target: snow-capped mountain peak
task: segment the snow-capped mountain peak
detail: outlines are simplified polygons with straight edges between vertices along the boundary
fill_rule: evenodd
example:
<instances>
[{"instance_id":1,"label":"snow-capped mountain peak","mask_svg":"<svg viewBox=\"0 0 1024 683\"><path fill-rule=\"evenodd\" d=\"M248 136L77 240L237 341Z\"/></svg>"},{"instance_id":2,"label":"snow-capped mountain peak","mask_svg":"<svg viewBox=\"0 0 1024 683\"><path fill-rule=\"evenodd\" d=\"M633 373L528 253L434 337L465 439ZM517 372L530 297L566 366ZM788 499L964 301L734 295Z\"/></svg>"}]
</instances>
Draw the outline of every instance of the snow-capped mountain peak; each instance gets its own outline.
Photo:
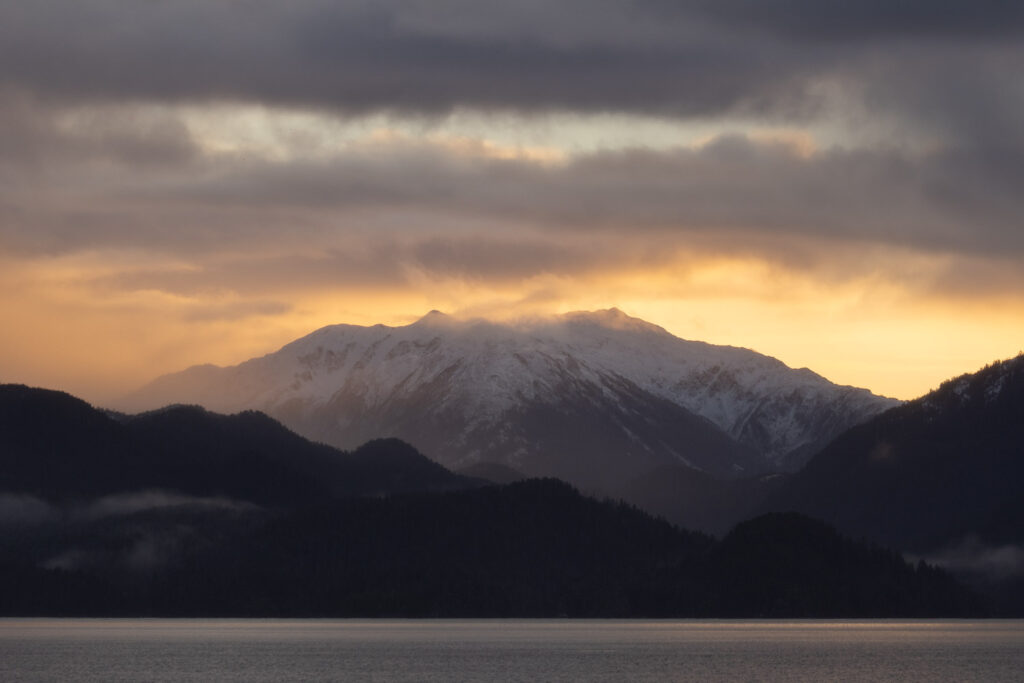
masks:
<instances>
[{"instance_id":1,"label":"snow-capped mountain peak","mask_svg":"<svg viewBox=\"0 0 1024 683\"><path fill-rule=\"evenodd\" d=\"M450 467L485 461L501 462L529 473L576 477L593 469L595 481L636 472L670 461L723 475L795 468L836 433L896 403L861 389L837 386L808 370L792 370L779 361L746 349L682 340L660 327L612 309L503 323L457 318L434 310L410 325L400 327L337 325L321 328L271 354L228 368L195 368L156 380L136 396L136 408L172 402L194 402L222 412L259 408L307 436L349 449L372 437L399 436Z\"/></svg>"}]
</instances>

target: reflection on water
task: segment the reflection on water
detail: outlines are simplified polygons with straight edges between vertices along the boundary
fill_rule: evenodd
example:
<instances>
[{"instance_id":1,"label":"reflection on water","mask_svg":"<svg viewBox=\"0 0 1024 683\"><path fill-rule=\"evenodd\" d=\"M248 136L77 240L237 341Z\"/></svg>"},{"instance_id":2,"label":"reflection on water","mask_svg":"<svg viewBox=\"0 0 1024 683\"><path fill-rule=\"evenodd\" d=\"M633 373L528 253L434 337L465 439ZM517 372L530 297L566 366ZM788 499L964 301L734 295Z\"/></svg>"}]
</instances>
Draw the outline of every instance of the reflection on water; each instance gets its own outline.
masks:
<instances>
[{"instance_id":1,"label":"reflection on water","mask_svg":"<svg viewBox=\"0 0 1024 683\"><path fill-rule=\"evenodd\" d=\"M1011 681L1024 679L1024 621L770 621L396 620L108 620L0 619L0 681L310 681L325 680L432 681L470 680L537 681L707 680L908 681Z\"/></svg>"}]
</instances>

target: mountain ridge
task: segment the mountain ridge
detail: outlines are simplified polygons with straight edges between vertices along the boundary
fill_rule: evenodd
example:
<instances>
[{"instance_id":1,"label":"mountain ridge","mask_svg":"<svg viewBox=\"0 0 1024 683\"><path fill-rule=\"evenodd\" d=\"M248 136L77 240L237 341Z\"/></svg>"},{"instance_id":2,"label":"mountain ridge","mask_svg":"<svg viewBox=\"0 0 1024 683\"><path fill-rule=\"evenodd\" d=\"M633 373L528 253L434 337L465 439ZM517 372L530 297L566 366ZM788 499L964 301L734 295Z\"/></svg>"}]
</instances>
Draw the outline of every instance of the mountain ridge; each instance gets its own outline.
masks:
<instances>
[{"instance_id":1,"label":"mountain ridge","mask_svg":"<svg viewBox=\"0 0 1024 683\"><path fill-rule=\"evenodd\" d=\"M306 440L263 413L252 411L223 416L198 406L172 406L136 415L110 415L67 393L18 385L0 385L0 495L10 492L37 497L50 503L63 504L84 498L166 491L175 495L235 499L259 505L273 505L357 495L481 486L482 482L453 474L400 441L372 440L349 452Z\"/></svg>"},{"instance_id":2,"label":"mountain ridge","mask_svg":"<svg viewBox=\"0 0 1024 683\"><path fill-rule=\"evenodd\" d=\"M822 523L797 515L769 515L738 526L721 541L676 527L626 503L588 498L565 482L538 478L498 487L451 474L404 443L384 439L369 442L350 454L307 442L260 412L219 415L195 406L175 406L139 415L109 415L65 393L13 385L0 387L0 615L336 617L346 616L611 617L753 616L768 617L964 616L987 614L987 606L944 573L845 538Z\"/></svg>"},{"instance_id":3,"label":"mountain ridge","mask_svg":"<svg viewBox=\"0 0 1024 683\"><path fill-rule=\"evenodd\" d=\"M1020 488L1024 477L1024 354L943 382L937 390L853 427L825 448L800 471L772 491L760 505L747 512L793 510L820 519L854 537L865 538L957 570L958 575L1016 605L1024 606L1024 497Z\"/></svg>"},{"instance_id":4,"label":"mountain ridge","mask_svg":"<svg viewBox=\"0 0 1024 683\"><path fill-rule=\"evenodd\" d=\"M264 411L306 436L344 448L372 436L395 435L454 469L478 462L497 462L534 475L557 476L585 484L610 482L675 462L723 477L796 469L811 453L845 428L898 403L861 389L836 385L807 369L793 370L778 360L746 349L680 339L660 327L613 309L504 323L478 319L461 320L434 310L406 327L327 325L266 355L224 368L202 365L156 379L133 396L134 409L175 402L196 402L226 413L246 408ZM565 448L573 433L603 432L590 449L614 469L605 476L591 476L563 462L548 462L552 448ZM613 447L632 462L614 461Z\"/></svg>"}]
</instances>

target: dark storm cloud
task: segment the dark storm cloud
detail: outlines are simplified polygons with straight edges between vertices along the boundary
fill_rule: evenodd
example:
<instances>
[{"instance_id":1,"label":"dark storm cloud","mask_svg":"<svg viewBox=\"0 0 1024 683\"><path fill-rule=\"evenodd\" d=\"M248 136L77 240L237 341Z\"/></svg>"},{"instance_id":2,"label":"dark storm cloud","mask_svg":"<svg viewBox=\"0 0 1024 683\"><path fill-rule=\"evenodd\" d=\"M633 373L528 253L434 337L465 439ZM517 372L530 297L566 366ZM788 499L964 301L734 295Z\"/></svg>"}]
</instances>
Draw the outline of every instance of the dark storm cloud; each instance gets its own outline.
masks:
<instances>
[{"instance_id":1,"label":"dark storm cloud","mask_svg":"<svg viewBox=\"0 0 1024 683\"><path fill-rule=\"evenodd\" d=\"M187 167L168 178L161 174L135 188L135 178L118 176L78 200L63 198L63 188L39 189L43 194L19 205L20 193L0 191L0 204L19 206L18 220L0 223L0 244L24 250L57 253L91 248L135 246L186 255L259 251L287 245L290 250L377 246L379 253L359 255L369 263L388 262L387 249L421 245L409 253L426 266L460 261L456 240L472 236L516 235L517 241L533 230L569 239L597 232L682 241L698 236L726 241L745 236L811 238L881 244L982 255L1024 255L1024 234L1018 217L1024 213L1024 153L1012 146L997 151L958 147L915 156L897 151L831 149L806 156L788 144L754 141L741 136L725 136L697 149L632 150L581 155L559 165L467 155L439 146L409 142L384 145L377 151L348 154L325 160L276 162L245 159L215 164L198 174ZM358 263L321 265L313 261L294 265L296 272L345 271L374 282L392 276L384 271L364 272ZM515 248L473 256L483 269L498 274L501 258L517 261ZM527 253L544 270L566 255Z\"/></svg>"},{"instance_id":2,"label":"dark storm cloud","mask_svg":"<svg viewBox=\"0 0 1024 683\"><path fill-rule=\"evenodd\" d=\"M849 256L878 247L900 247L916 253L957 257L940 279L923 285L947 295L979 296L996 291L1021 291L1024 236L1018 217L1024 213L1024 156L1005 149L1001 158L966 148L914 156L894 151L825 150L808 155L794 146L731 135L696 149L610 151L580 156L559 164L466 155L442 146L406 141L328 160L277 162L240 159L196 175L187 164L168 180L163 173L141 192L124 192L118 181L77 202L59 199L64 188L50 190L22 209L19 221L0 221L0 245L20 245L23 254L58 255L93 250L135 248L161 257L82 281L95 292L161 291L196 299L242 292L247 300L192 307L182 314L197 320L228 320L287 312L284 293L299 291L398 291L414 287L422 276L492 284L520 282L539 275L574 276L617 269L656 268L675 259L711 254L763 258L798 270L849 269Z\"/></svg>"},{"instance_id":3,"label":"dark storm cloud","mask_svg":"<svg viewBox=\"0 0 1024 683\"><path fill-rule=\"evenodd\" d=\"M789 36L820 40L925 37L956 38L1013 37L1024 34L1024 6L1017 0L936 1L932 0L862 0L855 2L816 0L699 0L693 3L677 3L683 6L698 7L708 15L730 24L754 27L763 31L775 31ZM669 7L678 4L664 0L663 6Z\"/></svg>"},{"instance_id":4,"label":"dark storm cloud","mask_svg":"<svg viewBox=\"0 0 1024 683\"><path fill-rule=\"evenodd\" d=\"M154 167L187 163L196 159L198 150L186 127L170 112L133 112L114 109L74 115L68 111L42 103L26 93L0 89L0 172L16 164L23 171L39 166L73 162L104 163Z\"/></svg>"},{"instance_id":5,"label":"dark storm cloud","mask_svg":"<svg viewBox=\"0 0 1024 683\"><path fill-rule=\"evenodd\" d=\"M427 234L447 224L447 216L476 217L485 232L487 221L497 221L496 231L514 226L543 228L559 231L630 230L638 234L673 234L711 231L730 235L754 233L862 240L921 248L982 253L1024 250L1024 233L1018 224L1024 202L1018 190L1024 182L1024 154L1010 147L997 154L965 148L914 156L892 151L828 150L805 157L788 144L756 142L741 136L725 136L699 149L633 150L582 155L563 165L544 165L529 161L467 157L423 145L397 146L388 153L307 164L302 162L245 167L226 177L177 186L167 202L246 210L260 204L299 211L315 205L321 220L366 211L404 211L410 214L399 230L404 234Z\"/></svg>"},{"instance_id":6,"label":"dark storm cloud","mask_svg":"<svg viewBox=\"0 0 1024 683\"><path fill-rule=\"evenodd\" d=\"M136 249L191 261L193 269L130 270L118 276L123 287L186 292L246 284L261 293L289 283L392 287L417 271L491 280L586 270L624 253L620 247L646 241L675 251L693 243L793 260L792 245L809 237L831 244L878 244L999 259L1024 258L1024 198L1024 81L1024 5L1018 2L824 2L812 0L588 0L496 2L492 0L374 1L272 0L41 0L0 3L0 252L57 255L105 248ZM412 117L444 113L454 108L637 113L675 117L760 116L784 124L847 115L902 131L929 146L925 152L895 136L890 147L827 149L805 157L789 146L725 136L699 149L657 149L578 154L560 164L493 158L408 140L283 161L203 151L173 107L215 100L289 106L343 114L388 111ZM253 310L213 310L195 314L224 317L274 312L276 298L267 294ZM855 113L838 107L822 84L838 89Z\"/></svg>"},{"instance_id":7,"label":"dark storm cloud","mask_svg":"<svg viewBox=\"0 0 1024 683\"><path fill-rule=\"evenodd\" d=\"M832 51L814 47L799 49L777 40L733 36L729 26L712 26L701 12L677 11L667 18L646 2L572 1L559 3L436 2L328 2L313 0L279 3L254 0L141 3L130 0L46 0L30 3L6 3L0 10L0 83L59 99L166 101L224 99L334 108L352 112L387 109L409 112L443 112L455 107L643 111L693 115L712 114L739 106L759 109L790 108L803 98L803 77L822 68Z\"/></svg>"},{"instance_id":8,"label":"dark storm cloud","mask_svg":"<svg viewBox=\"0 0 1024 683\"><path fill-rule=\"evenodd\" d=\"M878 110L900 118L920 130L929 132L939 139L973 147L998 157L1004 148L1024 149L1024 81L1008 75L1024 71L1024 40L1012 49L986 45L967 46L937 54L932 50L907 46L863 64L857 78L863 82L864 106L870 111Z\"/></svg>"},{"instance_id":9,"label":"dark storm cloud","mask_svg":"<svg viewBox=\"0 0 1024 683\"><path fill-rule=\"evenodd\" d=\"M50 102L194 102L221 100L316 108L351 114L386 110L411 115L434 115L457 108L636 113L686 117L742 113L805 122L828 111L819 85L832 83L874 115L885 115L967 142L1024 144L1020 113L1024 92L1015 75L1024 70L1024 3L1006 0L940 2L823 2L819 0L585 0L498 2L494 0L368 1L183 0L141 3L134 0L45 0L0 4L0 100L20 91Z\"/></svg>"}]
</instances>

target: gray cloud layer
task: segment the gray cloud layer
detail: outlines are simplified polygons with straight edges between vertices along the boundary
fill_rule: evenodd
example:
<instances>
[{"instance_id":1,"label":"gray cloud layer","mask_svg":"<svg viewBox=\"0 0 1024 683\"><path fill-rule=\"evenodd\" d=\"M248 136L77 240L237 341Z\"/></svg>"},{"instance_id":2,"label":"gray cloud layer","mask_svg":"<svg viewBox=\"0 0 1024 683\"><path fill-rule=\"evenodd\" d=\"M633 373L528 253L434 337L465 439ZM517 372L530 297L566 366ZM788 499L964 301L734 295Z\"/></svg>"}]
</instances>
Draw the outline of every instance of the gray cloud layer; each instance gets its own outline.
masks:
<instances>
[{"instance_id":1,"label":"gray cloud layer","mask_svg":"<svg viewBox=\"0 0 1024 683\"><path fill-rule=\"evenodd\" d=\"M525 160L465 156L435 145L410 142L389 144L372 153L344 155L313 161L224 160L203 166L185 154L149 173L133 158L122 167L95 172L89 192L79 201L57 189L36 188L45 198L0 190L0 199L18 219L0 223L0 240L9 245L59 252L93 246L149 246L179 253L212 252L265 243L321 244L370 232L378 237L425 237L437 232L457 237L461 226L478 237L514 229L543 229L549 234L628 230L635 235L685 238L692 235L808 237L882 243L939 251L1024 255L1024 235L1019 222L1024 202L1017 188L1024 186L1024 154L1010 147L997 153L971 148L948 149L924 155L908 155L892 150L828 150L805 157L789 145L726 135L700 148L606 152L578 156L563 164L547 165ZM447 260L451 254L427 250L437 260ZM157 138L154 155L164 148Z\"/></svg>"},{"instance_id":2,"label":"gray cloud layer","mask_svg":"<svg viewBox=\"0 0 1024 683\"><path fill-rule=\"evenodd\" d=\"M703 0L696 3L681 3L699 7L710 15L732 24L746 25L759 29L812 40L857 39L886 39L915 37L976 39L1000 37L1010 39L1024 33L1024 6L1014 0L977 0L973 2L935 2L931 0L862 0L858 2L834 2L814 0ZM664 0L666 5L673 5L672 0Z\"/></svg>"},{"instance_id":3,"label":"gray cloud layer","mask_svg":"<svg viewBox=\"0 0 1024 683\"><path fill-rule=\"evenodd\" d=\"M533 2L511 10L498 3L323 2L307 0L284 4L258 1L146 3L88 0L77 2L8 3L0 15L0 58L4 82L56 97L172 99L222 98L336 107L353 111L388 107L408 111L440 111L456 105L528 108L538 107L715 110L747 97L750 91L772 83L771 73L784 59L775 54L772 66L759 59L738 59L731 49L694 31L688 18L670 32L630 4L569 2L552 8Z\"/></svg>"},{"instance_id":4,"label":"gray cloud layer","mask_svg":"<svg viewBox=\"0 0 1024 683\"><path fill-rule=\"evenodd\" d=\"M377 286L403 281L411 268L469 278L516 279L547 272L579 272L608 263L600 240L630 242L632 259L654 258L636 243L679 249L700 243L785 257L799 240L888 245L1011 261L1024 257L1024 80L1024 11L1020 2L822 2L818 0L588 0L500 2L489 0L367 1L174 0L44 0L0 3L0 250L49 255L105 247L143 247L185 257L249 251L249 259L219 261L216 269L126 273L107 284L187 290L261 282L283 279ZM212 99L304 107L342 114L382 110L430 116L457 108L641 113L684 118L734 114L757 115L782 125L836 115L837 102L853 102L863 117L893 120L933 144L925 151L909 151L897 138L886 148L849 146L804 156L787 146L725 136L700 149L631 150L578 155L563 164L464 156L431 144L401 143L314 159L282 161L205 154L173 112L75 121L70 127L62 117L81 104L206 102ZM255 308L270 311L281 305L263 300ZM824 83L843 94L832 102ZM242 309L210 315L245 315Z\"/></svg>"},{"instance_id":5,"label":"gray cloud layer","mask_svg":"<svg viewBox=\"0 0 1024 683\"><path fill-rule=\"evenodd\" d=\"M46 0L0 5L0 84L59 99L170 101L224 99L331 108L351 112L381 109L418 113L444 112L454 107L619 111L691 116L741 110L778 116L812 116L821 104L814 86L827 79L868 97L871 105L928 121L938 103L952 120L934 122L950 128L969 128L970 119L984 111L1009 120L1021 102L1021 88L1012 74L1021 72L1024 13L1019 2L996 0L977 2L825 2L810 0L770 0L754 3L737 0L567 0L559 2L356 0L352 1L186 0L140 3L133 0Z\"/></svg>"}]
</instances>

